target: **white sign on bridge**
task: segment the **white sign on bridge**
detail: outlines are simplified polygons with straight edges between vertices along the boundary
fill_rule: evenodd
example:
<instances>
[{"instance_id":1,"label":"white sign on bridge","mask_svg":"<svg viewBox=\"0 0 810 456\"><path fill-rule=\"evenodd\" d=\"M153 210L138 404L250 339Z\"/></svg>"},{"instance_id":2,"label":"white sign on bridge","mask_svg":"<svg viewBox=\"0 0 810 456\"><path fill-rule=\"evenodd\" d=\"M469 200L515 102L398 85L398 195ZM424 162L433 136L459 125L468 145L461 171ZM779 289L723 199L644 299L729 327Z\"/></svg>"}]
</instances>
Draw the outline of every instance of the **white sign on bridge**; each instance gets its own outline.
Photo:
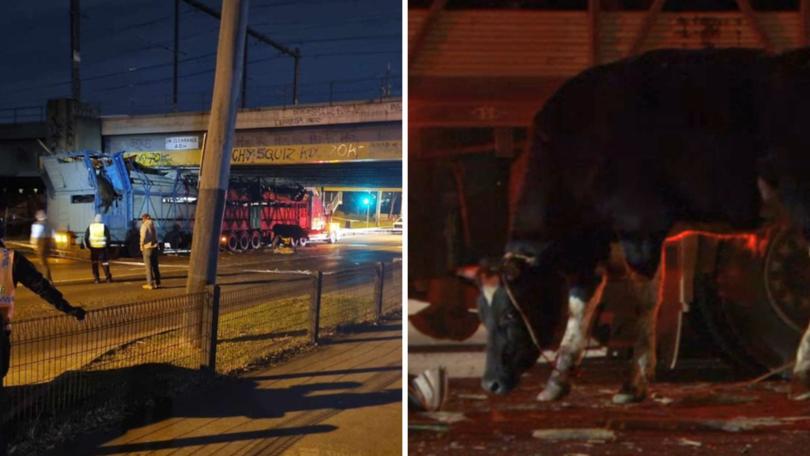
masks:
<instances>
[{"instance_id":1,"label":"white sign on bridge","mask_svg":"<svg viewBox=\"0 0 810 456\"><path fill-rule=\"evenodd\" d=\"M199 136L176 136L174 137L167 137L165 140L165 150L184 150L199 149Z\"/></svg>"}]
</instances>

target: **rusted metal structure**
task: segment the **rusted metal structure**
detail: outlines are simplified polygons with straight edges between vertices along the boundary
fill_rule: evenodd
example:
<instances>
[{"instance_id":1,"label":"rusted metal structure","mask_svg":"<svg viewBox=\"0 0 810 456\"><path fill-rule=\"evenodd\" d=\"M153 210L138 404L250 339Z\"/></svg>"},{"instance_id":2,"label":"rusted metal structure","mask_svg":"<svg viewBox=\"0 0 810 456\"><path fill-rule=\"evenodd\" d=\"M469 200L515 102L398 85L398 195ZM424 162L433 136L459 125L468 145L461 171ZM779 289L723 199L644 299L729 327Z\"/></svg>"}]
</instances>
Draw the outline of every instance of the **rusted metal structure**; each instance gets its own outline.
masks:
<instances>
[{"instance_id":1,"label":"rusted metal structure","mask_svg":"<svg viewBox=\"0 0 810 456\"><path fill-rule=\"evenodd\" d=\"M565 2L546 0L491 2L480 0L411 1L409 13L409 80L410 286L412 295L462 301L466 292L451 277L456 267L502 253L510 212L509 170L522 167L522 154L533 115L566 79L589 67L661 48L749 47L778 52L810 45L810 0L757 1L753 0L584 0ZM790 233L772 229L757 233L720 237L694 232L676 237L667 243L662 291L664 300L659 327L664 360L670 364L676 354L684 319L712 346L738 365L757 368L779 366L792 359L798 339L810 316L810 295L803 279L810 266L804 250ZM614 302L633 302L625 293L619 266L602 320L614 346L621 346L621 324L614 324L630 306L614 306Z\"/></svg>"}]
</instances>

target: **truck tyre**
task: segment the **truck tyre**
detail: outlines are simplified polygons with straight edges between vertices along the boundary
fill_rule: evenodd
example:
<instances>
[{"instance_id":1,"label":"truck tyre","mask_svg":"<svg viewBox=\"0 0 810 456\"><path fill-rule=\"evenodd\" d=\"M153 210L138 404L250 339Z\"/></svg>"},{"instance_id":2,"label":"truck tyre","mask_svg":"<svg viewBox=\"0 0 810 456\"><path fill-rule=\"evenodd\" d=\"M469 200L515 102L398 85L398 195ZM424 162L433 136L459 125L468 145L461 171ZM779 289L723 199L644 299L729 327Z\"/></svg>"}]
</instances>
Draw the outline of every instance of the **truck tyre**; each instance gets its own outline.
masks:
<instances>
[{"instance_id":1,"label":"truck tyre","mask_svg":"<svg viewBox=\"0 0 810 456\"><path fill-rule=\"evenodd\" d=\"M250 248L251 242L249 234L247 232L243 232L240 234L239 241L239 246L240 250L245 251L249 250Z\"/></svg>"},{"instance_id":2,"label":"truck tyre","mask_svg":"<svg viewBox=\"0 0 810 456\"><path fill-rule=\"evenodd\" d=\"M336 232L333 230L334 231L330 231L329 238L329 242L330 244L334 244L337 243L338 240Z\"/></svg>"},{"instance_id":3,"label":"truck tyre","mask_svg":"<svg viewBox=\"0 0 810 456\"><path fill-rule=\"evenodd\" d=\"M252 249L258 249L262 246L262 242L261 235L259 231L253 231L251 235L250 244L250 245Z\"/></svg>"},{"instance_id":4,"label":"truck tyre","mask_svg":"<svg viewBox=\"0 0 810 456\"><path fill-rule=\"evenodd\" d=\"M742 241L726 240L720 242L716 253L715 271L696 277L694 314L701 322L701 326L730 362L751 372L780 367L794 358L802 331L810 315L810 307L806 295L806 277L810 272L810 260L797 232L770 229L768 235L758 237L768 242L765 253L758 247L753 250Z\"/></svg>"},{"instance_id":5,"label":"truck tyre","mask_svg":"<svg viewBox=\"0 0 810 456\"><path fill-rule=\"evenodd\" d=\"M238 250L238 240L235 234L232 233L228 235L227 246L228 250L234 252Z\"/></svg>"},{"instance_id":6,"label":"truck tyre","mask_svg":"<svg viewBox=\"0 0 810 456\"><path fill-rule=\"evenodd\" d=\"M302 247L306 247L308 243L308 238L300 238L298 241L299 246Z\"/></svg>"}]
</instances>

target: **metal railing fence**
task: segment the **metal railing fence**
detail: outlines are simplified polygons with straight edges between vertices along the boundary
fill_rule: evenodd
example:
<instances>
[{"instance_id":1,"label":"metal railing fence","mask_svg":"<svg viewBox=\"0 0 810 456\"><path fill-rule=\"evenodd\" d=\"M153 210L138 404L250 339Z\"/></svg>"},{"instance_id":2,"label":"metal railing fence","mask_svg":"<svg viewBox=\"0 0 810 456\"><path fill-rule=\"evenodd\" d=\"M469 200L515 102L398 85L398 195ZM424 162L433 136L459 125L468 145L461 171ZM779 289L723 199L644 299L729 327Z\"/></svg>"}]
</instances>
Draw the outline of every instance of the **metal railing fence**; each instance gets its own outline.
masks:
<instances>
[{"instance_id":1,"label":"metal railing fence","mask_svg":"<svg viewBox=\"0 0 810 456\"><path fill-rule=\"evenodd\" d=\"M35 422L52 418L69 407L104 399L108 392L133 387L126 384L142 377L145 369L183 374L202 370L232 374L263 360L318 342L320 338L343 326L375 321L401 308L401 262L379 263L327 273L316 272L303 276L264 281L232 287L215 286L203 293L183 295L92 310L82 323L64 315L20 321L13 323L11 365L4 382L5 404L0 408L3 424L15 439Z\"/></svg>"}]
</instances>

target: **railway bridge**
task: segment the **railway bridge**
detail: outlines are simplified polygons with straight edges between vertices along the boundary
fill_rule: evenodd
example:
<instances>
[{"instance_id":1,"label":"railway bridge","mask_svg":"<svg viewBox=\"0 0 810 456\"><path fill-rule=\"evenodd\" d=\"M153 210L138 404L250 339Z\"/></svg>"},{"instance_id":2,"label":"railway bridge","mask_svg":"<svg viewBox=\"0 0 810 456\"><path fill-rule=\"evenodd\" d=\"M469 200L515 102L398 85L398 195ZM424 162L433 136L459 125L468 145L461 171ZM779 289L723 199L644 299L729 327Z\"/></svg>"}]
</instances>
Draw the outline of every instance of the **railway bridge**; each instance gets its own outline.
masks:
<instances>
[{"instance_id":1,"label":"railway bridge","mask_svg":"<svg viewBox=\"0 0 810 456\"><path fill-rule=\"evenodd\" d=\"M402 180L401 99L383 99L320 105L303 105L242 110L238 112L231 161L231 175L239 179L261 179L279 184L294 183L336 192L369 192L379 221L383 200L393 206L401 198ZM208 112L168 113L128 116L101 116L90 107L74 100L50 100L46 108L15 116L5 124L0 124L0 158L13 165L0 170L4 190L9 198L23 201L41 195L44 189L37 163L39 157L53 152L78 150L123 151L144 166L198 167L201 162L208 123Z\"/></svg>"}]
</instances>

